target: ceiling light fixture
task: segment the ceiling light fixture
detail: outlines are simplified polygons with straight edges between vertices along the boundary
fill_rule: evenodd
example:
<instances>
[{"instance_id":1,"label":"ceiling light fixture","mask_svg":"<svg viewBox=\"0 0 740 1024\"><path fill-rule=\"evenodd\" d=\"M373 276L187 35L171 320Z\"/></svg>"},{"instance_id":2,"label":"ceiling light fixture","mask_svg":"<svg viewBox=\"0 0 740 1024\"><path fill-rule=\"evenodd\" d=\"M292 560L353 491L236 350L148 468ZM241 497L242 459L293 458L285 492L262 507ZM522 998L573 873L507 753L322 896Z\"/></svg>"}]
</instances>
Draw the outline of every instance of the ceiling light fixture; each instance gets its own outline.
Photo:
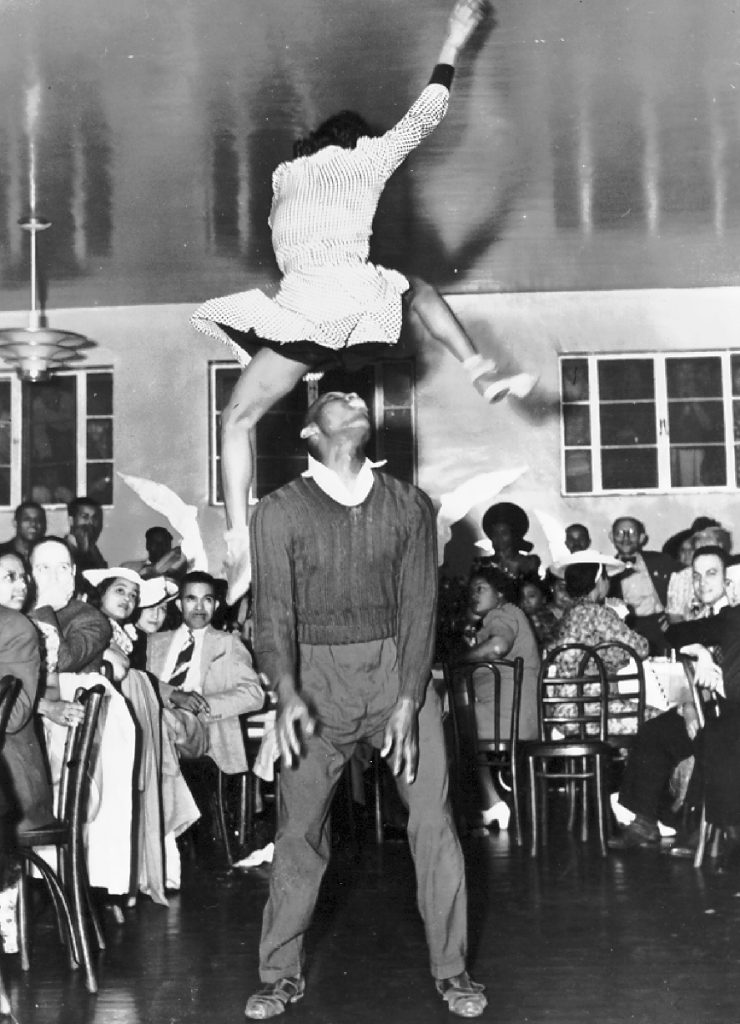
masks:
<instances>
[{"instance_id":1,"label":"ceiling light fixture","mask_svg":"<svg viewBox=\"0 0 740 1024\"><path fill-rule=\"evenodd\" d=\"M39 308L37 294L37 233L50 227L51 222L34 214L19 220L20 227L30 234L30 310L28 327L0 328L0 356L14 368L21 380L35 382L46 380L55 372L82 358L80 351L95 345L82 335L72 332L53 329L48 326L45 313Z\"/></svg>"}]
</instances>

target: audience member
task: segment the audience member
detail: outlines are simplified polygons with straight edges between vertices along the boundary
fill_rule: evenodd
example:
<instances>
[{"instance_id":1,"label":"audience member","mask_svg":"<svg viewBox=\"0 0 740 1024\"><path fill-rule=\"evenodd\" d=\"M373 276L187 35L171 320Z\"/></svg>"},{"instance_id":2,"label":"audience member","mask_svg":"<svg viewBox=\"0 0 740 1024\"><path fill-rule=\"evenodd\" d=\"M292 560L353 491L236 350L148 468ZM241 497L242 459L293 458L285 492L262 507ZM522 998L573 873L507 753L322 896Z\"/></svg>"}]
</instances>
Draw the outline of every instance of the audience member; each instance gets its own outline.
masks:
<instances>
[{"instance_id":1,"label":"audience member","mask_svg":"<svg viewBox=\"0 0 740 1024\"><path fill-rule=\"evenodd\" d=\"M45 509L39 504L32 501L23 501L15 510L14 516L15 528L15 536L0 546L0 555L7 553L17 554L27 564L31 547L46 534L47 527Z\"/></svg>"},{"instance_id":2,"label":"audience member","mask_svg":"<svg viewBox=\"0 0 740 1024\"><path fill-rule=\"evenodd\" d=\"M5 823L12 824L19 831L28 831L46 824L53 818L52 791L41 743L37 731L36 714L38 701L41 659L39 637L31 621L22 613L29 592L23 562L16 554L0 555L0 677L10 674L22 683L11 710L0 760L3 769L0 784L8 809Z\"/></svg>"},{"instance_id":3,"label":"audience member","mask_svg":"<svg viewBox=\"0 0 740 1024\"><path fill-rule=\"evenodd\" d=\"M690 565L673 574L669 581L666 605L666 612L669 623L673 623L692 619L700 616L702 604L694 585L694 567ZM740 600L740 580L737 567L728 563L732 541L729 532L716 522L715 525L705 527L690 537L692 560L694 551L700 548L718 546L728 555L726 570L726 594L728 603L735 604Z\"/></svg>"},{"instance_id":4,"label":"audience member","mask_svg":"<svg viewBox=\"0 0 740 1024\"><path fill-rule=\"evenodd\" d=\"M693 537L697 533L711 527L719 527L720 523L716 520L708 517L696 517L691 526L672 535L663 545L662 552L686 567L691 567L694 546Z\"/></svg>"},{"instance_id":5,"label":"audience member","mask_svg":"<svg viewBox=\"0 0 740 1024\"><path fill-rule=\"evenodd\" d=\"M565 546L571 554L577 551L588 550L591 546L591 542L590 533L585 525L578 523L574 523L565 528Z\"/></svg>"},{"instance_id":6,"label":"audience member","mask_svg":"<svg viewBox=\"0 0 740 1024\"><path fill-rule=\"evenodd\" d=\"M490 507L483 516L482 528L493 546L493 554L481 559L481 564L492 564L515 578L539 574L540 560L537 555L531 554L534 545L524 538L529 529L529 518L523 509L517 505L509 502L500 502Z\"/></svg>"},{"instance_id":7,"label":"audience member","mask_svg":"<svg viewBox=\"0 0 740 1024\"><path fill-rule=\"evenodd\" d=\"M73 555L77 572L80 576L86 569L107 568L107 563L97 545L103 526L103 508L95 499L87 497L76 497L68 504L69 532L64 539Z\"/></svg>"},{"instance_id":8,"label":"audience member","mask_svg":"<svg viewBox=\"0 0 740 1024\"><path fill-rule=\"evenodd\" d=\"M140 587L139 604L133 622L137 633L130 657L131 666L146 671L147 655L147 643L149 635L156 633L165 628L171 604L179 593L179 586L170 578L158 576L143 581Z\"/></svg>"},{"instance_id":9,"label":"audience member","mask_svg":"<svg viewBox=\"0 0 740 1024\"><path fill-rule=\"evenodd\" d=\"M134 819L138 824L137 852L134 876L139 890L156 902L167 906L165 888L180 888L180 860L175 839L194 823L200 815L180 770L176 751L166 736L163 740L161 705L150 678L145 671L130 667L130 657L136 632L132 623L144 582L135 571L124 567L86 571L86 580L95 588L94 599L111 624L112 637L104 658L112 667L114 680L125 698L137 727L138 741L137 777L135 781Z\"/></svg>"},{"instance_id":10,"label":"audience member","mask_svg":"<svg viewBox=\"0 0 740 1024\"><path fill-rule=\"evenodd\" d=\"M262 709L266 695L253 667L250 654L237 633L217 631L211 624L217 607L214 578L205 572L193 571L184 576L177 601L184 622L177 630L150 635L148 641L148 669L159 681L160 694L165 708L164 719L182 757L198 757L207 754L223 773L234 774L248 770L239 716Z\"/></svg>"},{"instance_id":11,"label":"audience member","mask_svg":"<svg viewBox=\"0 0 740 1024\"><path fill-rule=\"evenodd\" d=\"M603 642L618 641L626 644L634 650L636 657L643 659L648 656L649 642L641 635L628 627L614 608L605 603L609 589L609 573L618 573L622 568L618 560L591 550L574 553L563 564L565 585L573 603L561 620L551 643L550 648L572 643L594 646ZM558 674L574 678L589 666L583 666L583 656L580 650L563 651L556 660ZM601 658L608 673L615 673L629 665L629 655L621 647L604 649ZM635 725L633 719L614 718L609 721L609 733L616 734L627 731ZM556 705L555 716L575 717L580 711L575 704ZM630 702L615 697L609 701L610 710L616 713L632 709ZM560 695L566 698L575 696L575 689L564 683ZM584 693L590 696L589 689L597 696L600 683L585 684ZM591 705L586 705L586 713L591 713Z\"/></svg>"},{"instance_id":12,"label":"audience member","mask_svg":"<svg viewBox=\"0 0 740 1024\"><path fill-rule=\"evenodd\" d=\"M187 570L187 560L179 546L173 548L173 536L165 527L155 526L148 529L145 534L146 559L135 561L128 561L123 563L123 567L134 569L144 579L166 576L179 581Z\"/></svg>"},{"instance_id":13,"label":"audience member","mask_svg":"<svg viewBox=\"0 0 740 1024\"><path fill-rule=\"evenodd\" d=\"M621 516L613 522L611 537L617 552L617 556L625 565L625 571L611 579L610 596L621 598L630 610L629 625L649 641L651 655L664 655L667 649L664 630L667 623L665 615L668 583L672 573L681 569L682 565L661 552L645 550L648 539L643 523L633 516Z\"/></svg>"},{"instance_id":14,"label":"audience member","mask_svg":"<svg viewBox=\"0 0 740 1024\"><path fill-rule=\"evenodd\" d=\"M740 746L737 739L740 732L740 608L725 605L717 614L669 626L666 636L671 646L677 649L695 645L690 651L696 656L696 680L699 686L719 697L721 708L719 717L708 716L702 730L692 700L667 711L642 726L630 751L618 801L636 815L618 840L609 841L613 849L629 850L653 845L659 841L657 818L670 776L678 763L695 754L702 767L707 821L724 829L727 840L727 860L735 866L740 856L740 788L736 785L740 772ZM722 548L697 548L692 561L697 570L697 585L710 600L716 591L716 582L726 567L726 556ZM706 647L718 646L723 666L718 667ZM705 592L708 578L713 581Z\"/></svg>"},{"instance_id":15,"label":"audience member","mask_svg":"<svg viewBox=\"0 0 740 1024\"><path fill-rule=\"evenodd\" d=\"M495 566L475 568L470 580L470 610L481 622L460 660L472 662L522 657L525 662L520 714L520 737L525 740L537 737L537 679L540 661L536 638L525 614L513 603L516 596L516 584L508 574ZM497 790L490 770L481 766L477 774L484 806L481 815L483 825L489 826L495 823L505 829L509 825L510 809ZM476 718L480 738L493 738L492 703L494 699L494 680L490 670L481 669L474 677L476 700ZM511 669L501 668L502 693L499 725L503 735L508 735L511 718L513 675Z\"/></svg>"},{"instance_id":16,"label":"audience member","mask_svg":"<svg viewBox=\"0 0 740 1024\"><path fill-rule=\"evenodd\" d=\"M546 581L537 576L526 577L521 580L519 591L519 606L527 616L537 639L540 648L546 646L552 638L559 622L559 616L555 614L549 602L550 590Z\"/></svg>"}]
</instances>

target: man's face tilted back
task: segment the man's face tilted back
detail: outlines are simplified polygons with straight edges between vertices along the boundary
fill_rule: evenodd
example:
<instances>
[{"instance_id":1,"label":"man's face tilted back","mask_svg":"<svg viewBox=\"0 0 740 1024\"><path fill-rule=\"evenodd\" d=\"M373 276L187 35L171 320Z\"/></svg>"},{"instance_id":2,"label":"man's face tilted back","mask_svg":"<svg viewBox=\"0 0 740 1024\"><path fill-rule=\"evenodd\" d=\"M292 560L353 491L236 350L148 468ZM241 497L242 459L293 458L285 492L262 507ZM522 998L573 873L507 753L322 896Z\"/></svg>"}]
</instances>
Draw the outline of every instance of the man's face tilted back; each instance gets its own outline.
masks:
<instances>
[{"instance_id":1,"label":"man's face tilted back","mask_svg":"<svg viewBox=\"0 0 740 1024\"><path fill-rule=\"evenodd\" d=\"M368 408L364 400L355 393L328 392L318 398L309 409L301 436L313 439L315 443L311 447L313 456L320 459L320 454L316 449L348 437L354 440L358 448L363 447L369 438L371 429Z\"/></svg>"},{"instance_id":2,"label":"man's face tilted back","mask_svg":"<svg viewBox=\"0 0 740 1024\"><path fill-rule=\"evenodd\" d=\"M217 602L211 584L202 582L187 582L183 588L182 597L176 602L182 614L184 624L193 631L206 628L211 623L217 606Z\"/></svg>"}]
</instances>

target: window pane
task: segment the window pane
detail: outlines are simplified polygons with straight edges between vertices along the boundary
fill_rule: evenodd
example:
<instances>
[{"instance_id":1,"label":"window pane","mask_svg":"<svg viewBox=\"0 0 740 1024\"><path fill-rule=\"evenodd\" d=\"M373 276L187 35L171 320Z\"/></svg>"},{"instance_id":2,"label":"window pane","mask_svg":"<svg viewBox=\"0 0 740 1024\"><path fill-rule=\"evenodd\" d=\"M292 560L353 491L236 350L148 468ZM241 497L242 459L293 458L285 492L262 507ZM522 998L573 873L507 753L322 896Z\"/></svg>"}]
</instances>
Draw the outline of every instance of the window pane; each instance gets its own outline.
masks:
<instances>
[{"instance_id":1,"label":"window pane","mask_svg":"<svg viewBox=\"0 0 740 1024\"><path fill-rule=\"evenodd\" d=\"M222 411L228 402L234 386L241 375L241 369L238 367L225 367L223 368L217 368L215 372L215 399L217 411Z\"/></svg>"},{"instance_id":2,"label":"window pane","mask_svg":"<svg viewBox=\"0 0 740 1024\"><path fill-rule=\"evenodd\" d=\"M600 417L602 445L614 446L655 444L656 440L655 408L653 403L617 403L600 405Z\"/></svg>"},{"instance_id":3,"label":"window pane","mask_svg":"<svg viewBox=\"0 0 740 1024\"><path fill-rule=\"evenodd\" d=\"M113 464L100 462L87 464L87 480L86 495L95 499L103 505L113 505Z\"/></svg>"},{"instance_id":4,"label":"window pane","mask_svg":"<svg viewBox=\"0 0 740 1024\"><path fill-rule=\"evenodd\" d=\"M726 459L724 446L713 447L671 447L671 487L725 486L727 482Z\"/></svg>"},{"instance_id":5,"label":"window pane","mask_svg":"<svg viewBox=\"0 0 740 1024\"><path fill-rule=\"evenodd\" d=\"M700 357L670 358L666 360L666 369L667 391L669 399L678 398L717 397L722 395L722 383L721 362L719 357Z\"/></svg>"},{"instance_id":6,"label":"window pane","mask_svg":"<svg viewBox=\"0 0 740 1024\"><path fill-rule=\"evenodd\" d=\"M87 419L87 457L88 461L113 458L113 419Z\"/></svg>"},{"instance_id":7,"label":"window pane","mask_svg":"<svg viewBox=\"0 0 740 1024\"><path fill-rule=\"evenodd\" d=\"M740 401L733 401L733 414L734 434L734 438L736 441L740 440Z\"/></svg>"},{"instance_id":8,"label":"window pane","mask_svg":"<svg viewBox=\"0 0 740 1024\"><path fill-rule=\"evenodd\" d=\"M299 384L295 389L283 398L262 418L255 431L256 439L255 491L257 497L262 497L295 477L306 468L305 444L299 437L307 405L307 392L304 384ZM219 461L219 490L220 494L220 465Z\"/></svg>"},{"instance_id":9,"label":"window pane","mask_svg":"<svg viewBox=\"0 0 740 1024\"><path fill-rule=\"evenodd\" d=\"M386 471L396 477L411 482L414 478L414 451L412 409L386 409L384 413L384 422L379 439L379 456L387 461Z\"/></svg>"},{"instance_id":10,"label":"window pane","mask_svg":"<svg viewBox=\"0 0 740 1024\"><path fill-rule=\"evenodd\" d=\"M413 364L409 361L400 361L392 362L383 362L380 367L385 407L394 406L400 406L407 407L413 405Z\"/></svg>"},{"instance_id":11,"label":"window pane","mask_svg":"<svg viewBox=\"0 0 740 1024\"><path fill-rule=\"evenodd\" d=\"M22 439L24 456L22 488L23 496L44 503L66 503L77 493L76 474L77 437L76 432L76 376L58 376L47 382L22 385L23 430Z\"/></svg>"},{"instance_id":12,"label":"window pane","mask_svg":"<svg viewBox=\"0 0 740 1024\"><path fill-rule=\"evenodd\" d=\"M87 385L86 389L87 399L87 416L111 416L113 412L113 401L112 374L108 372L87 374Z\"/></svg>"},{"instance_id":13,"label":"window pane","mask_svg":"<svg viewBox=\"0 0 740 1024\"><path fill-rule=\"evenodd\" d=\"M10 504L10 469L3 466L0 470L0 505L9 506Z\"/></svg>"},{"instance_id":14,"label":"window pane","mask_svg":"<svg viewBox=\"0 0 740 1024\"><path fill-rule=\"evenodd\" d=\"M584 405L577 406L563 406L564 443L569 446L580 446L589 445L591 441L590 428L589 407Z\"/></svg>"},{"instance_id":15,"label":"window pane","mask_svg":"<svg viewBox=\"0 0 740 1024\"><path fill-rule=\"evenodd\" d=\"M605 489L632 489L655 488L658 484L657 453L655 449L645 449L631 448L629 449L612 449L602 450L602 482Z\"/></svg>"},{"instance_id":16,"label":"window pane","mask_svg":"<svg viewBox=\"0 0 740 1024\"><path fill-rule=\"evenodd\" d=\"M619 360L601 359L598 365L599 392L601 401L639 399L654 399L654 369L652 359L631 359Z\"/></svg>"},{"instance_id":17,"label":"window pane","mask_svg":"<svg viewBox=\"0 0 740 1024\"><path fill-rule=\"evenodd\" d=\"M588 381L588 361L584 359L563 359L561 363L561 373L562 397L564 402L587 401L589 396Z\"/></svg>"},{"instance_id":18,"label":"window pane","mask_svg":"<svg viewBox=\"0 0 740 1024\"><path fill-rule=\"evenodd\" d=\"M731 359L732 394L740 397L740 355L733 355Z\"/></svg>"},{"instance_id":19,"label":"window pane","mask_svg":"<svg viewBox=\"0 0 740 1024\"><path fill-rule=\"evenodd\" d=\"M669 434L671 444L680 444L702 442L724 443L724 410L722 401L704 401L669 401Z\"/></svg>"},{"instance_id":20,"label":"window pane","mask_svg":"<svg viewBox=\"0 0 740 1024\"><path fill-rule=\"evenodd\" d=\"M590 492L593 486L590 451L571 451L565 452L565 489L567 493Z\"/></svg>"},{"instance_id":21,"label":"window pane","mask_svg":"<svg viewBox=\"0 0 740 1024\"><path fill-rule=\"evenodd\" d=\"M0 381L0 467L10 466L11 456L11 383L7 381ZM9 502L2 501L0 504L6 504Z\"/></svg>"}]
</instances>

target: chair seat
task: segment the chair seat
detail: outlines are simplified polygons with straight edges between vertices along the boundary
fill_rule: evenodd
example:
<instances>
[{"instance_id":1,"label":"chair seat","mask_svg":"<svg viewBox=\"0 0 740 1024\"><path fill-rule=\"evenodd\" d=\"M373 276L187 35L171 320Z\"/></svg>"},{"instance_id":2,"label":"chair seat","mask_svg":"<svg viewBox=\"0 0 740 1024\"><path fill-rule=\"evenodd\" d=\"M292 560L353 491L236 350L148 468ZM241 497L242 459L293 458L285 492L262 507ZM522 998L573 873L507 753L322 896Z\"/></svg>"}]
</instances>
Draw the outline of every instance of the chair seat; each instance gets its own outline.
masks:
<instances>
[{"instance_id":1,"label":"chair seat","mask_svg":"<svg viewBox=\"0 0 740 1024\"><path fill-rule=\"evenodd\" d=\"M579 741L558 740L542 741L526 741L522 743L525 756L533 755L547 757L586 757L601 754L605 755L611 753L612 749L608 742L595 739L591 741Z\"/></svg>"},{"instance_id":2,"label":"chair seat","mask_svg":"<svg viewBox=\"0 0 740 1024\"><path fill-rule=\"evenodd\" d=\"M69 825L57 819L52 819L48 823L29 830L19 831L16 838L16 843L19 848L29 848L46 845L65 845L69 840Z\"/></svg>"}]
</instances>

